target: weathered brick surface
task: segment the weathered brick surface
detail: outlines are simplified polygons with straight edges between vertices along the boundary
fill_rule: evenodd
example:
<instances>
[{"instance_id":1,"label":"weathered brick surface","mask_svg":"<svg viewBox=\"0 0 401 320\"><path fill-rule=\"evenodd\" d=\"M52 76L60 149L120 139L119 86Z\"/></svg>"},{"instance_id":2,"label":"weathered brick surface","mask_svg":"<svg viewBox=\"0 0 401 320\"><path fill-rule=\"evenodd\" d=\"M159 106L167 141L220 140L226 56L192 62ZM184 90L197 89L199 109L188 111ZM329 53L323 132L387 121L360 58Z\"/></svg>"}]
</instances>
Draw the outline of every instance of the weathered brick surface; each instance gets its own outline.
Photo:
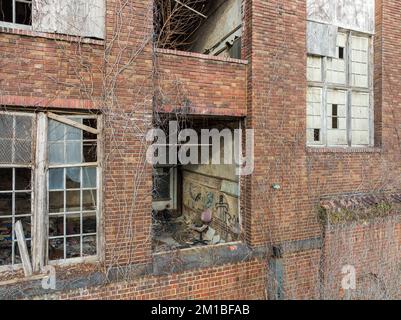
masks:
<instances>
[{"instance_id":1,"label":"weathered brick surface","mask_svg":"<svg viewBox=\"0 0 401 320\"><path fill-rule=\"evenodd\" d=\"M64 293L58 296L49 296L53 298L64 299L171 299L226 299L230 300L241 299L263 299L265 296L265 276L266 272L260 272L266 269L263 263L256 261L250 261L250 262L194 271L158 277L145 277L130 281L126 281L100 287L78 290Z\"/></svg>"},{"instance_id":2,"label":"weathered brick surface","mask_svg":"<svg viewBox=\"0 0 401 320\"><path fill-rule=\"evenodd\" d=\"M24 97L31 97L55 99L92 99L101 95L102 81L102 73L101 69L104 49L102 44L91 44L81 43L78 38L73 41L65 41L66 38L51 39L40 37L36 37L32 34L14 34L13 30L2 29L0 40L0 68L2 76L0 80L0 91L1 95Z\"/></svg>"},{"instance_id":3,"label":"weathered brick surface","mask_svg":"<svg viewBox=\"0 0 401 320\"><path fill-rule=\"evenodd\" d=\"M117 15L118 0L107 0L106 41L81 42L76 39L0 29L0 104L11 106L100 110L104 117L103 148L106 156L103 160L103 212L104 258L101 263L91 267L80 265L58 268L59 272L82 273L114 267L152 263L150 230L151 224L151 168L145 164L144 153L146 146L143 133L151 126L153 98L160 103L160 91L165 93L163 107L170 112L184 101L190 105L189 114L220 116L245 116L244 126L255 129L255 173L242 181L241 210L244 222L246 243L255 246L267 246L285 241L306 240L323 235L314 208L322 196L359 191L370 191L399 188L400 161L401 81L401 20L398 0L377 0L375 47L375 148L337 150L328 148L318 150L306 148L306 0L279 1L245 0L243 55L248 62L206 58L200 55L181 54L162 50L154 52L152 42L152 12L151 1L134 0ZM166 276L144 276L103 286L62 293L54 297L70 299L227 298L265 298L265 284L274 279L267 279L266 261L252 261L177 273ZM285 298L319 298L319 267L322 260L321 251L315 249L283 254ZM363 238L366 230L358 225L344 236ZM327 257L336 239L327 235L324 253ZM272 184L280 184L280 190L272 190ZM378 238L380 248L385 238ZM368 258L378 261L378 254Z\"/></svg>"},{"instance_id":4,"label":"weathered brick surface","mask_svg":"<svg viewBox=\"0 0 401 320\"><path fill-rule=\"evenodd\" d=\"M180 112L189 114L206 115L246 116L246 63L240 60L211 57L198 54L182 53L170 50L158 49L156 64L156 71L158 84L156 93L157 101L157 106L161 111L174 112Z\"/></svg>"},{"instance_id":5,"label":"weathered brick surface","mask_svg":"<svg viewBox=\"0 0 401 320\"><path fill-rule=\"evenodd\" d=\"M329 299L346 298L342 282L344 275L349 273L342 270L344 266L352 266L355 271L356 289L351 293L358 299L399 299L401 284L399 273L399 262L401 258L401 230L400 215L390 217L378 218L368 222L360 223L355 222L342 225L334 225L326 228L324 250L324 258L321 265L323 272L322 298Z\"/></svg>"}]
</instances>

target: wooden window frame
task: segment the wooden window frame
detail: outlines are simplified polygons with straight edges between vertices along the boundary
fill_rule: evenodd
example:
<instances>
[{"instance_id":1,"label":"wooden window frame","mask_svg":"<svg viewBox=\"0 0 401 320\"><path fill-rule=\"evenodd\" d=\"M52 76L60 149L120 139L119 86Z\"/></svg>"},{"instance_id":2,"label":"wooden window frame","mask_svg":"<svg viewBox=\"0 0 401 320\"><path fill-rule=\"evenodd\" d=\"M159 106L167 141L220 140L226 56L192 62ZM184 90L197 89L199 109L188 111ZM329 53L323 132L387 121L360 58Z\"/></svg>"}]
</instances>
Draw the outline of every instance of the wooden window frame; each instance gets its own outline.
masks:
<instances>
[{"instance_id":1,"label":"wooden window frame","mask_svg":"<svg viewBox=\"0 0 401 320\"><path fill-rule=\"evenodd\" d=\"M0 167L27 167L32 168L31 205L31 255L33 272L40 272L47 265L59 265L89 262L97 262L103 259L104 250L102 226L103 217L102 212L102 156L103 152L101 144L102 138L102 115L79 113L65 116L74 116L86 118L93 118L97 119L97 130L75 122L71 123L71 120L60 115L49 112L18 112L0 111L0 114L23 115L28 115L33 118L32 131L32 157L30 166L11 164L0 165ZM48 146L47 139L49 118L77 128L81 130L87 130L93 133L97 134L97 161L92 163L81 163L72 165L71 167L77 167L96 166L97 170L97 184L96 189L97 199L96 222L96 255L83 257L49 261L48 256L48 242L49 214L47 205L48 191L48 173L50 168L57 167L70 167L69 165L64 164L62 165L50 166L47 160L47 150ZM0 266L0 272L16 270L23 267L22 263Z\"/></svg>"}]
</instances>

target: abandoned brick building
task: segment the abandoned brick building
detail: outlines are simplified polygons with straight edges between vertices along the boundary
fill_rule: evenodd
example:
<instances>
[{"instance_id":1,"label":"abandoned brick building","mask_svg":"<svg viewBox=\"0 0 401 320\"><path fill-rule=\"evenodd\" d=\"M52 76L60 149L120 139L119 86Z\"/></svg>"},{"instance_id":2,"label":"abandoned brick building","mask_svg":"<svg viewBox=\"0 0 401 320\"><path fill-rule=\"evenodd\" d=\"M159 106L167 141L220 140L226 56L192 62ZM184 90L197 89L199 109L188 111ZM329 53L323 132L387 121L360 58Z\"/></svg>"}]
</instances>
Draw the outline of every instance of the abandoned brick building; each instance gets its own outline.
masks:
<instances>
[{"instance_id":1,"label":"abandoned brick building","mask_svg":"<svg viewBox=\"0 0 401 320\"><path fill-rule=\"evenodd\" d=\"M40 298L53 299L273 299L400 298L401 193L400 189L401 149L401 2L397 0L131 0L0 0L0 299ZM157 127L167 132L170 119L182 129L254 129L252 174L237 176L235 164L206 164L150 165L146 160L149 129ZM356 287L345 289L341 279L350 268L356 272Z\"/></svg>"}]
</instances>

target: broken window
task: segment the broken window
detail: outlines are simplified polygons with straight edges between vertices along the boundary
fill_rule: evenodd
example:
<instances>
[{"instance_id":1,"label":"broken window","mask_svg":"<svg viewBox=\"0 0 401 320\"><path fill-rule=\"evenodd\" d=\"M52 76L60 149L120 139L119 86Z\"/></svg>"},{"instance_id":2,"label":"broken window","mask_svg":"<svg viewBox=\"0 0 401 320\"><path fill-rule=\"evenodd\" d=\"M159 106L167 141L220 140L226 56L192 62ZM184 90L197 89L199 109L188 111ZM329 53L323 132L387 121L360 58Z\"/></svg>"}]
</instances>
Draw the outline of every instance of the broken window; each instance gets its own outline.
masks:
<instances>
[{"instance_id":1,"label":"broken window","mask_svg":"<svg viewBox=\"0 0 401 320\"><path fill-rule=\"evenodd\" d=\"M47 32L104 39L105 19L105 15L104 0L65 0L61 1L19 0L0 0L0 26L15 28L31 29L40 32Z\"/></svg>"},{"instance_id":2,"label":"broken window","mask_svg":"<svg viewBox=\"0 0 401 320\"><path fill-rule=\"evenodd\" d=\"M48 186L49 230L49 260L56 260L96 255L96 242L98 202L97 192L98 188L97 179L97 139L96 135L73 126L50 119L48 125L48 155L49 163ZM83 125L96 129L97 125L96 119L86 118L79 116L66 117L66 118Z\"/></svg>"},{"instance_id":3,"label":"broken window","mask_svg":"<svg viewBox=\"0 0 401 320\"><path fill-rule=\"evenodd\" d=\"M172 249L178 249L232 242L239 240L240 232L239 199L239 180L236 174L236 166L234 158L233 135L234 128L238 128L238 123L225 121L210 122L206 120L193 120L190 125L186 123L182 129L192 128L200 136L202 129L208 131L214 128L223 133L219 139L221 145L213 149L215 141L211 137L207 145L199 138L197 144L191 141L200 162L202 151L208 150L207 163L194 164L185 162L180 156L180 148L185 148L185 143L179 144L176 151L178 164L165 165L158 164L153 171L153 246L155 251L164 251ZM220 164L212 164L212 159L220 157ZM225 163L224 150L228 150L228 163ZM168 142L170 147L173 142L170 135ZM185 153L188 157L194 149ZM165 132L173 132L166 129ZM172 153L171 148L168 153Z\"/></svg>"},{"instance_id":4,"label":"broken window","mask_svg":"<svg viewBox=\"0 0 401 320\"><path fill-rule=\"evenodd\" d=\"M32 0L0 0L0 21L17 24L24 25L32 25Z\"/></svg>"},{"instance_id":5,"label":"broken window","mask_svg":"<svg viewBox=\"0 0 401 320\"><path fill-rule=\"evenodd\" d=\"M307 77L308 81L307 104L307 141L309 145L344 146L365 146L372 145L371 131L373 96L373 88L370 64L373 60L372 53L372 40L371 36L350 31L338 31L336 38L336 48L334 57L313 54L309 54L307 60ZM311 44L307 45L316 52L320 51ZM317 130L320 130L320 135L317 141ZM314 41L313 38L308 38L309 42ZM315 28L312 23L309 28ZM328 50L320 50L326 52Z\"/></svg>"},{"instance_id":6,"label":"broken window","mask_svg":"<svg viewBox=\"0 0 401 320\"><path fill-rule=\"evenodd\" d=\"M154 24L156 32L156 42L158 47L163 48L194 52L206 54L236 58L241 58L242 14L243 16L242 4L242 0L155 0L155 15Z\"/></svg>"},{"instance_id":7,"label":"broken window","mask_svg":"<svg viewBox=\"0 0 401 320\"><path fill-rule=\"evenodd\" d=\"M97 116L62 116L48 113L48 119L44 113L30 114L20 113L0 112L0 265L16 265L21 263L15 232L16 221L21 221L28 251L43 252L39 247L48 241L48 253L46 257L31 256L33 261L61 260L97 255L97 239L98 235L97 224L99 214L98 197L98 121ZM33 226L35 220L40 234L47 234L43 229L47 226L45 222L48 217L48 239L40 240L39 235L34 233ZM42 173L46 169L47 182ZM40 204L47 199L47 205ZM46 121L39 121L39 116Z\"/></svg>"},{"instance_id":8,"label":"broken window","mask_svg":"<svg viewBox=\"0 0 401 320\"><path fill-rule=\"evenodd\" d=\"M158 166L154 168L153 175L153 189L152 193L153 205L153 209L158 210L172 210L176 209L176 205L177 193L176 189L177 183L176 184L177 176L177 168L170 166Z\"/></svg>"},{"instance_id":9,"label":"broken window","mask_svg":"<svg viewBox=\"0 0 401 320\"><path fill-rule=\"evenodd\" d=\"M29 249L31 244L32 206L32 161L31 157L32 141L33 117L25 114L3 113L0 116L0 266L5 265L13 265L21 262L15 235L15 223L20 220L25 231L26 241Z\"/></svg>"}]
</instances>

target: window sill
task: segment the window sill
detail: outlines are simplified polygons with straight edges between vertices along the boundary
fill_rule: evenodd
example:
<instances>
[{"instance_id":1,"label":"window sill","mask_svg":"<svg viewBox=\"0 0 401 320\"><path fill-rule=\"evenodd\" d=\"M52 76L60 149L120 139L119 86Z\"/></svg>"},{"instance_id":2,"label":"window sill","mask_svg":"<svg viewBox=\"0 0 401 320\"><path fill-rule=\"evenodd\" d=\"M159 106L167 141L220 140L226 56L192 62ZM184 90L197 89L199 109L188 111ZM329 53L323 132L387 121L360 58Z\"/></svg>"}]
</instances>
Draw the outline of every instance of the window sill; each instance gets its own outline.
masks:
<instances>
[{"instance_id":1,"label":"window sill","mask_svg":"<svg viewBox=\"0 0 401 320\"><path fill-rule=\"evenodd\" d=\"M44 279L45 278L49 276L46 274L37 274L27 277L21 276L23 277L17 277L13 279L0 281L0 287L3 286L14 285L22 283L35 281Z\"/></svg>"},{"instance_id":2,"label":"window sill","mask_svg":"<svg viewBox=\"0 0 401 320\"><path fill-rule=\"evenodd\" d=\"M254 258L256 254L243 242L239 241L235 242L206 246L202 246L171 251L153 253L153 275L162 275L203 268L214 267L230 263L242 262Z\"/></svg>"},{"instance_id":3,"label":"window sill","mask_svg":"<svg viewBox=\"0 0 401 320\"><path fill-rule=\"evenodd\" d=\"M230 58L218 56L204 54L200 53L192 52L177 50L158 48L156 48L156 52L159 53L163 54L180 56L198 59L216 61L225 62L230 63L247 65L249 61L242 59Z\"/></svg>"},{"instance_id":4,"label":"window sill","mask_svg":"<svg viewBox=\"0 0 401 320\"><path fill-rule=\"evenodd\" d=\"M306 149L307 153L360 153L381 153L382 149L378 147L331 147L311 146L307 146Z\"/></svg>"},{"instance_id":5,"label":"window sill","mask_svg":"<svg viewBox=\"0 0 401 320\"><path fill-rule=\"evenodd\" d=\"M1 25L0 23L0 33L5 33L25 36L32 37L37 37L55 40L74 42L103 46L105 42L104 40L95 39L89 38L85 38L54 33L48 33L33 31L31 27L22 25L21 27L16 25L9 26Z\"/></svg>"},{"instance_id":6,"label":"window sill","mask_svg":"<svg viewBox=\"0 0 401 320\"><path fill-rule=\"evenodd\" d=\"M52 266L71 266L81 264L96 264L101 262L97 256L89 256L87 257L72 258L63 260L57 260L49 261L48 264Z\"/></svg>"}]
</instances>

